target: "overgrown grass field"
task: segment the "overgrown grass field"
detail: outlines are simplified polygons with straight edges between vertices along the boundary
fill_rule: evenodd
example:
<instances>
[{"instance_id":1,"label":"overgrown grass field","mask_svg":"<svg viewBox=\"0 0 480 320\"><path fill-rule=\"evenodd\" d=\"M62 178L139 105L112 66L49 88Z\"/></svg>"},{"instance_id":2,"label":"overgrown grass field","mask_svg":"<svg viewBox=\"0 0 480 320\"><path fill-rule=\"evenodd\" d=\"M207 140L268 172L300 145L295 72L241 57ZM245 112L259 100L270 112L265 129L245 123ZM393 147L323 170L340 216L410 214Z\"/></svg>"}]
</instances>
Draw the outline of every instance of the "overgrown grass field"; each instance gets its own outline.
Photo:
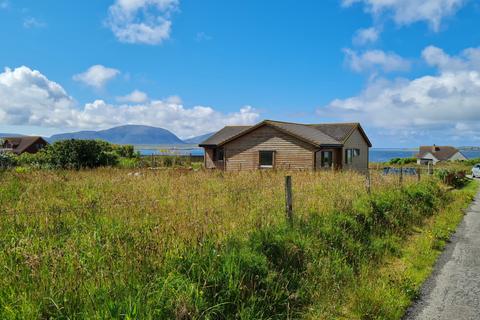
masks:
<instances>
[{"instance_id":1,"label":"overgrown grass field","mask_svg":"<svg viewBox=\"0 0 480 320\"><path fill-rule=\"evenodd\" d=\"M396 176L372 175L371 194L366 193L365 176L349 172L293 172L294 223L290 226L285 219L284 172L223 173L204 171L99 169L81 171L7 171L0 174L0 319L299 319L399 319L428 273L438 253L462 216L462 210L471 200L476 188L473 184L462 190L451 191L432 178L425 177L421 182L406 176L401 186Z\"/></svg>"}]
</instances>

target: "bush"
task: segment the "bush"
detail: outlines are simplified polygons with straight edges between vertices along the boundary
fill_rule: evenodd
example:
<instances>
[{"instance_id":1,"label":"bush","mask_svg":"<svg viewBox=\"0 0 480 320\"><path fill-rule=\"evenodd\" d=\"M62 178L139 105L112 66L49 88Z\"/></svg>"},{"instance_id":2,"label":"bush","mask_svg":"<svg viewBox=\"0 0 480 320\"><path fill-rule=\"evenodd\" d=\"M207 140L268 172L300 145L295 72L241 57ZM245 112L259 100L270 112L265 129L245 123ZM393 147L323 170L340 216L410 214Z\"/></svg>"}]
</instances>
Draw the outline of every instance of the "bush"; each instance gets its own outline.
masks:
<instances>
[{"instance_id":1,"label":"bush","mask_svg":"<svg viewBox=\"0 0 480 320\"><path fill-rule=\"evenodd\" d=\"M133 145L112 145L113 150L112 151L116 153L119 157L131 159L134 158L138 158L139 156L139 152L135 152L134 147Z\"/></svg>"},{"instance_id":2,"label":"bush","mask_svg":"<svg viewBox=\"0 0 480 320\"><path fill-rule=\"evenodd\" d=\"M52 159L50 154L47 150L49 149L43 149L38 152L34 154L28 153L24 153L17 157L17 164L22 166L26 166L38 168L46 168L51 167Z\"/></svg>"},{"instance_id":3,"label":"bush","mask_svg":"<svg viewBox=\"0 0 480 320\"><path fill-rule=\"evenodd\" d=\"M460 188L464 186L468 181L465 171L461 170L449 169L441 169L435 172L436 176L446 184L455 188Z\"/></svg>"},{"instance_id":4,"label":"bush","mask_svg":"<svg viewBox=\"0 0 480 320\"><path fill-rule=\"evenodd\" d=\"M460 163L468 165L473 166L480 163L480 158L472 158L474 159L463 160L459 160L456 162L460 162Z\"/></svg>"},{"instance_id":5,"label":"bush","mask_svg":"<svg viewBox=\"0 0 480 320\"><path fill-rule=\"evenodd\" d=\"M135 168L139 167L140 163L138 158L134 158L122 157L124 158L120 158L118 163L117 166L121 168L127 168L132 169L130 168Z\"/></svg>"},{"instance_id":6,"label":"bush","mask_svg":"<svg viewBox=\"0 0 480 320\"><path fill-rule=\"evenodd\" d=\"M17 158L15 155L15 154L8 152L0 152L0 169L4 169L8 168L13 167L15 166L17 162Z\"/></svg>"},{"instance_id":7,"label":"bush","mask_svg":"<svg viewBox=\"0 0 480 320\"><path fill-rule=\"evenodd\" d=\"M415 158L392 158L388 163L388 164L393 165L404 165L414 163L416 163L417 159Z\"/></svg>"},{"instance_id":8,"label":"bush","mask_svg":"<svg viewBox=\"0 0 480 320\"><path fill-rule=\"evenodd\" d=\"M69 169L94 168L102 166L115 166L118 162L118 154L113 151L113 146L109 143L103 141L91 140L80 140L70 139L56 142L48 147L46 151L48 152L52 163L55 167L57 167Z\"/></svg>"}]
</instances>

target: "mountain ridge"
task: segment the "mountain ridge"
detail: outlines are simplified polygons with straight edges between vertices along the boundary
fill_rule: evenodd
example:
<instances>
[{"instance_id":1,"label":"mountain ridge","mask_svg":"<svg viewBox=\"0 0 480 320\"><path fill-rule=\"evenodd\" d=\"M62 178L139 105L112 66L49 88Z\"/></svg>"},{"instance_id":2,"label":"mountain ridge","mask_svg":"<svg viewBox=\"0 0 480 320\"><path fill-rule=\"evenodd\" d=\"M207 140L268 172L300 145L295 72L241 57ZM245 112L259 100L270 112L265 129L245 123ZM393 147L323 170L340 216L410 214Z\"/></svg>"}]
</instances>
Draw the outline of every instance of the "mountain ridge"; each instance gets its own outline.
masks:
<instances>
[{"instance_id":1,"label":"mountain ridge","mask_svg":"<svg viewBox=\"0 0 480 320\"><path fill-rule=\"evenodd\" d=\"M103 130L87 130L55 134L49 137L42 137L50 143L62 140L75 139L100 139L111 143L118 144L147 145L178 144L180 145L185 144L198 144L204 141L216 132L213 132L185 139L180 138L172 132L166 129L157 127L141 125L122 125ZM20 137L25 135L10 133L0 133L0 137Z\"/></svg>"},{"instance_id":2,"label":"mountain ridge","mask_svg":"<svg viewBox=\"0 0 480 320\"><path fill-rule=\"evenodd\" d=\"M169 130L150 126L136 125L123 125L104 130L94 131L93 130L87 131L82 131L52 135L51 137L46 139L50 142L69 139L99 139L107 141L111 143L120 144L142 144L146 145L151 144L182 144L186 143Z\"/></svg>"}]
</instances>

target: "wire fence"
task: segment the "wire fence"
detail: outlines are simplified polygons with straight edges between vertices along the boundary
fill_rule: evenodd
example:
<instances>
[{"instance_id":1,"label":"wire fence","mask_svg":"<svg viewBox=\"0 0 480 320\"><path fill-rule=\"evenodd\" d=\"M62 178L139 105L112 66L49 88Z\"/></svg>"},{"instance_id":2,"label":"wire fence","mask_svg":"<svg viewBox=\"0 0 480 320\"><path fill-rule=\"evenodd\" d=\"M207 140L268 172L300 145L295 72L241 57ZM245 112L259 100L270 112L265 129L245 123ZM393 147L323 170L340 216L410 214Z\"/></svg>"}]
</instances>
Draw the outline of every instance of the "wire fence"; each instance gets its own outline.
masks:
<instances>
[{"instance_id":1,"label":"wire fence","mask_svg":"<svg viewBox=\"0 0 480 320\"><path fill-rule=\"evenodd\" d=\"M188 192L184 192L180 189L140 195L136 199L127 197L124 193L114 194L115 191L98 191L99 195L92 200L79 203L66 199L56 199L51 203L30 204L29 206L15 206L1 205L0 210L0 216L39 215L59 215L70 213L95 212L99 214L117 212L132 213L136 212L157 213L167 210L173 211L177 209L183 213L193 213L215 211L215 206L224 209L233 210L238 207L242 211L254 211L258 215L270 215L270 212L282 212L286 210L288 217L294 211L301 214L316 211L325 211L334 208L340 209L348 206L361 194L417 182L432 176L433 171L417 168L389 168L370 169L360 174L354 172L308 173L285 172L279 173L258 172L255 177L240 173L217 173L209 177L202 176L202 178L215 180L221 186L196 190L190 187ZM127 179L132 180L139 179L152 173L144 171L137 176L130 173ZM177 174L194 176L196 172L180 172ZM290 181L284 182L284 176L294 177ZM250 182L235 184L243 178ZM154 172L152 176L165 174ZM191 183L196 181L189 182L187 177L184 183ZM126 183L135 183L133 180Z\"/></svg>"}]
</instances>

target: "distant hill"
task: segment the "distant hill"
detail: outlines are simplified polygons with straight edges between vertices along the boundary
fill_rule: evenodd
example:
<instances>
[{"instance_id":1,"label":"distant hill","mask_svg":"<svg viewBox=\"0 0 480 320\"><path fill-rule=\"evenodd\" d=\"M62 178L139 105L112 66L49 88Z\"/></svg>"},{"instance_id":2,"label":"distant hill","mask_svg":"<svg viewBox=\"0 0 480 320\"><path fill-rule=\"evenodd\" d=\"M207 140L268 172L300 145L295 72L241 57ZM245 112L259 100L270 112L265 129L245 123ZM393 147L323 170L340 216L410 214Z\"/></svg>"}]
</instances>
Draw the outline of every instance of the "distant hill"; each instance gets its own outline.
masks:
<instances>
[{"instance_id":1,"label":"distant hill","mask_svg":"<svg viewBox=\"0 0 480 320\"><path fill-rule=\"evenodd\" d=\"M173 133L165 129L147 126L137 125L126 125L105 130L97 131L84 131L69 133L59 134L51 136L48 140L50 142L69 139L101 139L112 143L119 144L147 145L152 144L184 144L184 142Z\"/></svg>"},{"instance_id":2,"label":"distant hill","mask_svg":"<svg viewBox=\"0 0 480 320\"><path fill-rule=\"evenodd\" d=\"M210 137L215 133L213 131L212 133L208 133L203 135L198 136L187 139L184 139L183 141L188 144L198 144L204 141Z\"/></svg>"},{"instance_id":3,"label":"distant hill","mask_svg":"<svg viewBox=\"0 0 480 320\"><path fill-rule=\"evenodd\" d=\"M19 134L9 133L0 133L0 137L19 137L24 135Z\"/></svg>"}]
</instances>

